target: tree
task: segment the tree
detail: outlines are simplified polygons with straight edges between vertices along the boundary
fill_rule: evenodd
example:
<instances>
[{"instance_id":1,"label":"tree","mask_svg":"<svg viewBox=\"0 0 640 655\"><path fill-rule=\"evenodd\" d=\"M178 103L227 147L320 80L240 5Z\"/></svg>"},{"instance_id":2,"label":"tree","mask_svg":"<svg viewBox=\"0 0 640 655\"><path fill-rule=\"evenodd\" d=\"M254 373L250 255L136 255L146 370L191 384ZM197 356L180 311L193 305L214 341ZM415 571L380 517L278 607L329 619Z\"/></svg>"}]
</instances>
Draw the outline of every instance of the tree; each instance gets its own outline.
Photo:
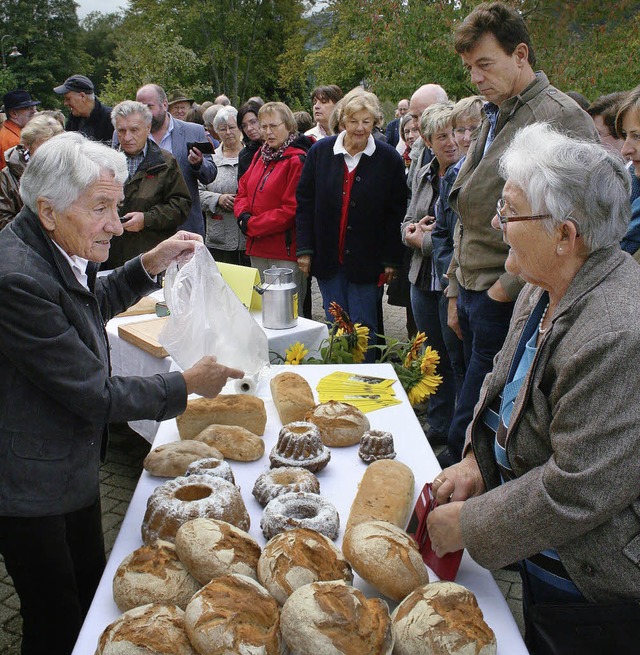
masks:
<instances>
[{"instance_id":1,"label":"tree","mask_svg":"<svg viewBox=\"0 0 640 655\"><path fill-rule=\"evenodd\" d=\"M4 0L0 5L0 23L3 33L11 35L23 56L10 63L10 69L17 86L28 90L33 96L42 101L43 107L57 107L61 105L60 97L53 93L53 87L62 83L68 76L85 70L89 60L87 55L79 47L79 29L75 0ZM3 86L2 93L10 89Z\"/></svg>"},{"instance_id":2,"label":"tree","mask_svg":"<svg viewBox=\"0 0 640 655\"><path fill-rule=\"evenodd\" d=\"M116 35L123 22L123 14L117 12L111 13L103 13L95 11L88 14L81 22L81 28L79 36L79 47L90 56L89 68L85 73L90 77L98 92L103 92L108 74L117 79L118 75L115 69Z\"/></svg>"}]
</instances>

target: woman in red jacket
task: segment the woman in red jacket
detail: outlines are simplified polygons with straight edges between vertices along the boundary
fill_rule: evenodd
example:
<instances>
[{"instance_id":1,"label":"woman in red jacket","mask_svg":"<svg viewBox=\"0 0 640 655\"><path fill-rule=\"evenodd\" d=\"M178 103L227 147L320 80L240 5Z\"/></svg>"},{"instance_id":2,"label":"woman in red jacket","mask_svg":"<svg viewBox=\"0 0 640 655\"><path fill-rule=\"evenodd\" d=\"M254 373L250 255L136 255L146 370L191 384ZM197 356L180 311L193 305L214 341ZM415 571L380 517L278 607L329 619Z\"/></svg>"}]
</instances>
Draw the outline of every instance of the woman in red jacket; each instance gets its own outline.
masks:
<instances>
[{"instance_id":1,"label":"woman in red jacket","mask_svg":"<svg viewBox=\"0 0 640 655\"><path fill-rule=\"evenodd\" d=\"M297 264L295 224L296 204L296 189L308 149L314 141L299 134L293 112L282 102L269 102L261 107L258 114L264 144L256 154L249 169L240 180L234 209L240 228L247 238L246 253L250 256L252 265L263 274L264 270L274 265L279 268L291 268L298 288L298 312L302 315L302 305L306 291L306 282Z\"/></svg>"}]
</instances>

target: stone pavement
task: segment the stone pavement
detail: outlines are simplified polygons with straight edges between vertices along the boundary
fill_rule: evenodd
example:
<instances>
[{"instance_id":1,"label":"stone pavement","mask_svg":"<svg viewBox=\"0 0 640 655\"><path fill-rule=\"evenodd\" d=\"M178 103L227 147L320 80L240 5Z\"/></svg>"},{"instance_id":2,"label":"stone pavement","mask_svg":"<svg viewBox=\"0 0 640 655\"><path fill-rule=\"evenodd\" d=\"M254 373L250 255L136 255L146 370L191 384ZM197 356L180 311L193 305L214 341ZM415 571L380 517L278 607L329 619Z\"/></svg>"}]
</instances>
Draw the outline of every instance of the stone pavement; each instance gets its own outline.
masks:
<instances>
[{"instance_id":1,"label":"stone pavement","mask_svg":"<svg viewBox=\"0 0 640 655\"><path fill-rule=\"evenodd\" d=\"M106 461L103 465L100 472L103 523L107 553L111 550L142 469L142 462L150 447L146 441L134 433L124 431L112 433ZM19 655L20 649L21 619L19 613L19 602L0 556L0 655ZM519 575L513 571L503 569L492 573L508 604L522 632L523 628L521 603L522 591ZM387 305L386 296L383 305L385 334L400 339L406 339L405 309ZM323 315L320 295L314 283L313 294L313 317L317 320L323 320Z\"/></svg>"}]
</instances>

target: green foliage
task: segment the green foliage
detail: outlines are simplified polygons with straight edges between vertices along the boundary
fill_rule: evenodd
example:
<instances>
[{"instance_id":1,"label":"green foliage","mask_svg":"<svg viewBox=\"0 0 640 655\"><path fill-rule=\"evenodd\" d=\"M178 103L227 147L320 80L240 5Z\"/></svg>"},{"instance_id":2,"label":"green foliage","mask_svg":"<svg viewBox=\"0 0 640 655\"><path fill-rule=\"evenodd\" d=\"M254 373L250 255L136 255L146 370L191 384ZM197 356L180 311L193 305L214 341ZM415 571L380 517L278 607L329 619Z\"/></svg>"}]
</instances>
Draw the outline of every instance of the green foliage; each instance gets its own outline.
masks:
<instances>
[{"instance_id":1,"label":"green foliage","mask_svg":"<svg viewBox=\"0 0 640 655\"><path fill-rule=\"evenodd\" d=\"M89 61L88 55L79 48L79 27L76 12L76 3L72 0L4 0L0 5L0 23L3 35L8 34L13 40L4 39L5 52L8 46L16 45L23 56L6 63L13 76L13 81L9 77L5 83L15 81L15 85L26 89L47 107L61 107L61 98L53 93L53 87L63 82L69 75L85 70ZM9 89L3 85L0 90L3 95Z\"/></svg>"},{"instance_id":2,"label":"green foliage","mask_svg":"<svg viewBox=\"0 0 640 655\"><path fill-rule=\"evenodd\" d=\"M93 82L98 93L103 92L108 75L119 77L115 69L116 35L122 24L124 17L121 13L109 13L91 12L81 22L81 28L79 36L79 47L90 56L89 68L85 73Z\"/></svg>"}]
</instances>

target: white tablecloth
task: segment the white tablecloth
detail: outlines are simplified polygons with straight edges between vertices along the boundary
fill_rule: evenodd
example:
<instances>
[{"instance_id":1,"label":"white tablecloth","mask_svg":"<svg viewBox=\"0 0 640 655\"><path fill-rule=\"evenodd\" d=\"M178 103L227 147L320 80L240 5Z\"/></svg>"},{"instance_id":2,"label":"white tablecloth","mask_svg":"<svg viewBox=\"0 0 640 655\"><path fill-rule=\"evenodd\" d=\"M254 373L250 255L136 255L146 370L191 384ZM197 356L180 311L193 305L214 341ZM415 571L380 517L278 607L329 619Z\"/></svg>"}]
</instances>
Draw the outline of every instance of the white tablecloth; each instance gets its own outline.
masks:
<instances>
[{"instance_id":1,"label":"white tablecloth","mask_svg":"<svg viewBox=\"0 0 640 655\"><path fill-rule=\"evenodd\" d=\"M173 361L170 356L163 359L155 357L138 347L120 338L118 334L118 326L131 323L150 320L156 317L151 314L111 319L106 325L111 349L112 374L118 376L148 376L172 370ZM328 335L327 326L323 323L299 317L296 327L279 330L263 328L261 312L254 312L253 317L266 334L270 353L277 353L283 357L287 348L298 341L304 343L311 355L317 355L321 344ZM148 441L152 443L160 424L152 420L130 421L130 427L143 436Z\"/></svg>"},{"instance_id":2,"label":"white tablecloth","mask_svg":"<svg viewBox=\"0 0 640 655\"><path fill-rule=\"evenodd\" d=\"M107 567L74 650L73 655L88 655L94 652L100 634L107 625L117 618L119 612L112 598L112 580L117 568L126 555L142 545L140 530L148 498L155 487L165 481L143 471L110 557ZM416 481L414 503L424 483L433 479L440 468L400 384L396 381L395 392L404 402L400 405L368 413L372 428L390 431L394 436L397 459L412 468ZM487 622L497 635L498 655L527 655L527 651L512 615L491 574L479 566L465 553L456 581L474 592ZM250 533L262 546L265 542L260 527L262 509L251 493L255 479L270 467L268 455L275 443L281 425L269 392L268 379L285 368L274 366L258 388L259 396L264 399L267 412L267 424L264 437L266 449L265 454L258 462L230 462L251 518ZM357 456L357 445L347 448L333 448L330 462L326 468L318 474L322 494L336 506L342 523L338 540L340 544L351 504L366 466ZM286 367L303 375L314 389L319 379L337 370L346 370L368 375L395 379L393 368L388 364L346 366L312 366ZM162 423L153 446L175 440L179 437L174 419ZM376 596L376 591L357 576L353 583L368 596Z\"/></svg>"}]
</instances>

